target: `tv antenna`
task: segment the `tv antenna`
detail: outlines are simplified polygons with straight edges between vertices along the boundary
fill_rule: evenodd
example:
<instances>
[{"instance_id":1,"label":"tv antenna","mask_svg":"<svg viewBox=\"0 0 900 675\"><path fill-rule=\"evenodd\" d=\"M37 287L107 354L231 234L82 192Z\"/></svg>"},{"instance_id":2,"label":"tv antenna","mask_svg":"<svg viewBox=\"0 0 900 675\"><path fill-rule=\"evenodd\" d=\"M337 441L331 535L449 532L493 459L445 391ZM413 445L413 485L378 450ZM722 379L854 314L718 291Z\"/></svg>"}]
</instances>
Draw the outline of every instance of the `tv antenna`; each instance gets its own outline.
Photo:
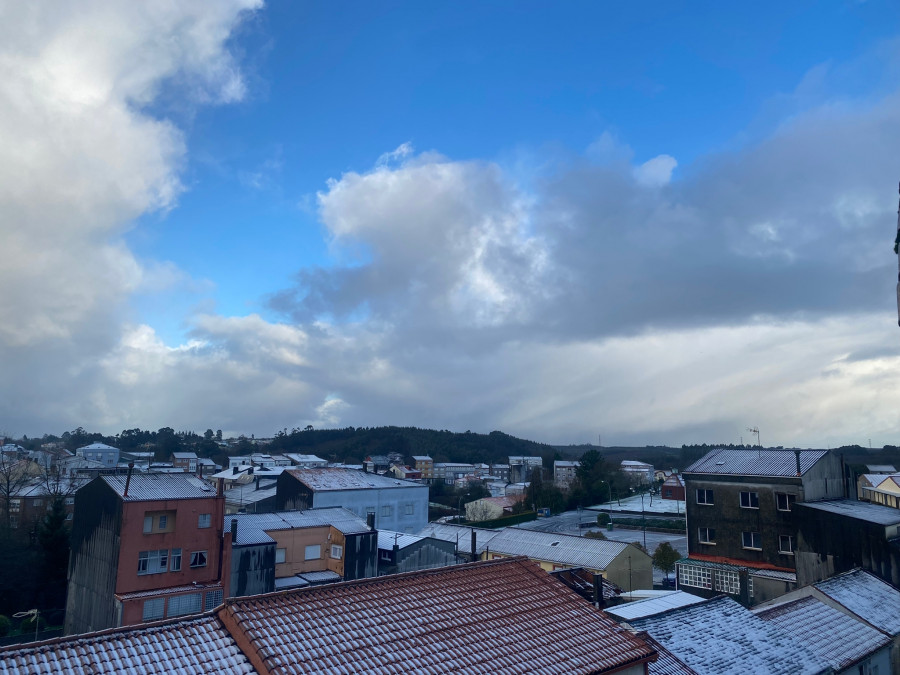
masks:
<instances>
[{"instance_id":1,"label":"tv antenna","mask_svg":"<svg viewBox=\"0 0 900 675\"><path fill-rule=\"evenodd\" d=\"M751 433L756 435L757 439L757 445L761 447L760 438L760 433L758 427L748 427L747 430Z\"/></svg>"}]
</instances>

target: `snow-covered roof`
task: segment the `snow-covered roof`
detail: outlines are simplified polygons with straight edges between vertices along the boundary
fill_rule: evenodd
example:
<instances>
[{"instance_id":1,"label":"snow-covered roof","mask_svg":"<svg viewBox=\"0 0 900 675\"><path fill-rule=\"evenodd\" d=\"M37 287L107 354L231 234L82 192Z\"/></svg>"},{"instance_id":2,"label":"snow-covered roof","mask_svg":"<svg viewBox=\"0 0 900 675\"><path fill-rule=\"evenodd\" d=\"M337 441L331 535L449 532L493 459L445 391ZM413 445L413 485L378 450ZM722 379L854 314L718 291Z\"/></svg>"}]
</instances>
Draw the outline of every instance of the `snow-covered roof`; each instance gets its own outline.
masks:
<instances>
[{"instance_id":1,"label":"snow-covered roof","mask_svg":"<svg viewBox=\"0 0 900 675\"><path fill-rule=\"evenodd\" d=\"M224 516L224 527L226 532L230 531L232 518L238 520L237 546L266 544L274 541L266 532L280 530L331 526L344 534L356 534L369 531L365 521L350 511L340 507L327 507L297 511L251 514L233 514Z\"/></svg>"},{"instance_id":2,"label":"snow-covered roof","mask_svg":"<svg viewBox=\"0 0 900 675\"><path fill-rule=\"evenodd\" d=\"M558 460L554 460L554 467L565 468L576 468L580 466L580 461Z\"/></svg>"},{"instance_id":3,"label":"snow-covered roof","mask_svg":"<svg viewBox=\"0 0 900 675\"><path fill-rule=\"evenodd\" d=\"M646 617L676 608L705 602L704 598L680 590L678 591L668 591L656 597L626 603L605 609L607 613L619 619L627 621Z\"/></svg>"},{"instance_id":4,"label":"snow-covered roof","mask_svg":"<svg viewBox=\"0 0 900 675\"><path fill-rule=\"evenodd\" d=\"M773 450L761 449L722 449L710 451L702 458L685 469L684 474L690 473L780 477L793 477L797 475L796 455L794 450ZM828 450L800 450L800 474L804 474L817 462L828 454Z\"/></svg>"},{"instance_id":5,"label":"snow-covered roof","mask_svg":"<svg viewBox=\"0 0 900 675\"><path fill-rule=\"evenodd\" d=\"M315 455L293 453L289 453L284 455L288 459L297 464L312 463L317 463L326 464L327 461Z\"/></svg>"},{"instance_id":6,"label":"snow-covered roof","mask_svg":"<svg viewBox=\"0 0 900 675\"><path fill-rule=\"evenodd\" d=\"M646 631L679 659L701 673L713 673L717 675L759 673L771 675L815 675L827 670L827 663L812 653L777 626L756 616L731 598L719 597L703 603L688 606L629 622L636 629Z\"/></svg>"},{"instance_id":7,"label":"snow-covered roof","mask_svg":"<svg viewBox=\"0 0 900 675\"><path fill-rule=\"evenodd\" d=\"M417 533L419 536L430 537L456 543L458 543L457 551L461 553L471 554L471 534L474 529L476 533L476 553L480 554L493 538L500 531L433 522L427 525Z\"/></svg>"},{"instance_id":8,"label":"snow-covered roof","mask_svg":"<svg viewBox=\"0 0 900 675\"><path fill-rule=\"evenodd\" d=\"M421 456L423 455L413 455L412 458L415 461L420 461L425 462L432 461L431 457L427 455Z\"/></svg>"},{"instance_id":9,"label":"snow-covered roof","mask_svg":"<svg viewBox=\"0 0 900 675\"><path fill-rule=\"evenodd\" d=\"M128 489L128 495L124 496L125 485L128 480L127 475L120 474L110 475L102 475L97 479L106 482L124 501L165 500L204 498L214 497L216 493L215 489L207 482L192 475L183 473L132 473Z\"/></svg>"},{"instance_id":10,"label":"snow-covered roof","mask_svg":"<svg viewBox=\"0 0 900 675\"><path fill-rule=\"evenodd\" d=\"M900 613L897 608L900 607L900 590L865 570L853 570L815 584L815 588L842 605L872 625L892 636L900 635Z\"/></svg>"},{"instance_id":11,"label":"snow-covered roof","mask_svg":"<svg viewBox=\"0 0 900 675\"><path fill-rule=\"evenodd\" d=\"M120 673L141 673L145 675L171 675L177 673L207 673L250 674L256 672L216 615L202 615L183 620L161 622L138 627L133 626L115 630L79 635L24 645L0 648L0 672L4 675L32 675L38 673L90 673L97 675Z\"/></svg>"},{"instance_id":12,"label":"snow-covered roof","mask_svg":"<svg viewBox=\"0 0 900 675\"><path fill-rule=\"evenodd\" d=\"M78 448L77 451L90 450L96 451L100 450L104 450L108 451L110 450L114 450L118 451L119 449L113 446L98 442L97 442Z\"/></svg>"},{"instance_id":13,"label":"snow-covered roof","mask_svg":"<svg viewBox=\"0 0 900 675\"><path fill-rule=\"evenodd\" d=\"M639 668L656 654L645 642L625 630L527 559L475 563L280 592L249 598L229 598L222 610L230 615L229 623L241 629L250 649L256 651L274 672L408 673L485 672L501 675L526 672L541 675L564 673L575 675L611 671L630 665Z\"/></svg>"},{"instance_id":14,"label":"snow-covered roof","mask_svg":"<svg viewBox=\"0 0 900 675\"><path fill-rule=\"evenodd\" d=\"M385 530L378 530L378 548L384 550L391 550L395 544L401 549L423 540L425 537L416 535L391 531Z\"/></svg>"},{"instance_id":15,"label":"snow-covered roof","mask_svg":"<svg viewBox=\"0 0 900 675\"><path fill-rule=\"evenodd\" d=\"M864 657L891 644L891 638L861 621L824 603L813 597L805 597L800 599L755 612L757 616L776 625L827 662L837 672L853 664Z\"/></svg>"},{"instance_id":16,"label":"snow-covered roof","mask_svg":"<svg viewBox=\"0 0 900 675\"><path fill-rule=\"evenodd\" d=\"M892 465L866 465L869 472L873 474L889 474L896 473L896 468Z\"/></svg>"},{"instance_id":17,"label":"snow-covered roof","mask_svg":"<svg viewBox=\"0 0 900 675\"><path fill-rule=\"evenodd\" d=\"M698 673L680 660L660 643L645 632L642 632L637 635L643 639L652 647L657 650L657 660L649 664L648 675L698 675Z\"/></svg>"},{"instance_id":18,"label":"snow-covered roof","mask_svg":"<svg viewBox=\"0 0 900 675\"><path fill-rule=\"evenodd\" d=\"M490 541L487 547L494 553L519 556L575 567L582 567L592 570L602 570L631 545L623 542L596 539L564 534L545 532L509 527L501 530Z\"/></svg>"},{"instance_id":19,"label":"snow-covered roof","mask_svg":"<svg viewBox=\"0 0 900 675\"><path fill-rule=\"evenodd\" d=\"M331 491L393 488L413 488L427 491L427 486L417 483L393 477L388 477L347 468L324 467L326 468L299 468L287 469L286 472L314 491Z\"/></svg>"},{"instance_id":20,"label":"snow-covered roof","mask_svg":"<svg viewBox=\"0 0 900 675\"><path fill-rule=\"evenodd\" d=\"M192 452L173 452L172 457L176 459L197 459L196 453Z\"/></svg>"},{"instance_id":21,"label":"snow-covered roof","mask_svg":"<svg viewBox=\"0 0 900 675\"><path fill-rule=\"evenodd\" d=\"M831 500L833 501L810 502L802 502L794 505L833 513L876 524L887 526L900 524L900 510L882 505L852 500Z\"/></svg>"}]
</instances>

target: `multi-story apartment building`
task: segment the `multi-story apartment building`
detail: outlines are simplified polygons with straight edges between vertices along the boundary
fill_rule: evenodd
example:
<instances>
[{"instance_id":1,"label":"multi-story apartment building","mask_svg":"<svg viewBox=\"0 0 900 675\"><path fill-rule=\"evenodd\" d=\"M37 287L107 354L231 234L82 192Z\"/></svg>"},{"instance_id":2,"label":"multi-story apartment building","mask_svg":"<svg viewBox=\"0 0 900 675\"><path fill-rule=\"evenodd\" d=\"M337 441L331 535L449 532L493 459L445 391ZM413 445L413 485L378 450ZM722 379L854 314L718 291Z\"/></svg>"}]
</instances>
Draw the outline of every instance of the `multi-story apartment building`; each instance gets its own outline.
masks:
<instances>
[{"instance_id":1,"label":"multi-story apartment building","mask_svg":"<svg viewBox=\"0 0 900 675\"><path fill-rule=\"evenodd\" d=\"M575 480L577 470L581 463L577 461L556 460L554 463L554 481L556 485L562 489L568 489Z\"/></svg>"},{"instance_id":2,"label":"multi-story apartment building","mask_svg":"<svg viewBox=\"0 0 900 675\"><path fill-rule=\"evenodd\" d=\"M171 458L172 466L186 472L195 473L197 472L198 460L196 453L192 452L173 452Z\"/></svg>"},{"instance_id":3,"label":"multi-story apartment building","mask_svg":"<svg viewBox=\"0 0 900 675\"><path fill-rule=\"evenodd\" d=\"M794 553L798 531L791 514L795 503L844 497L845 488L841 458L835 454L822 450L722 450L713 450L682 473L685 484L687 533L689 556L677 564L677 583L695 593L709 596L723 592L739 597L746 603L757 604L796 588Z\"/></svg>"},{"instance_id":4,"label":"multi-story apartment building","mask_svg":"<svg viewBox=\"0 0 900 675\"><path fill-rule=\"evenodd\" d=\"M542 468L543 464L542 458L538 456L508 456L509 468L509 475L508 480L513 483L529 482L530 481L533 470Z\"/></svg>"},{"instance_id":5,"label":"multi-story apartment building","mask_svg":"<svg viewBox=\"0 0 900 675\"><path fill-rule=\"evenodd\" d=\"M114 467L118 464L120 457L120 449L102 443L96 442L80 448L76 449L76 455L91 460L101 461L107 467Z\"/></svg>"},{"instance_id":6,"label":"multi-story apartment building","mask_svg":"<svg viewBox=\"0 0 900 675\"><path fill-rule=\"evenodd\" d=\"M426 483L431 483L434 477L434 463L432 457L425 455L427 456L412 456L415 469L421 472L422 478Z\"/></svg>"},{"instance_id":7,"label":"multi-story apartment building","mask_svg":"<svg viewBox=\"0 0 900 675\"><path fill-rule=\"evenodd\" d=\"M205 482L187 473L149 474L130 473L126 475L101 475L77 491L74 499L75 516L72 524L65 631L69 634L109 628L199 612L217 606L223 598L222 563L224 496Z\"/></svg>"}]
</instances>

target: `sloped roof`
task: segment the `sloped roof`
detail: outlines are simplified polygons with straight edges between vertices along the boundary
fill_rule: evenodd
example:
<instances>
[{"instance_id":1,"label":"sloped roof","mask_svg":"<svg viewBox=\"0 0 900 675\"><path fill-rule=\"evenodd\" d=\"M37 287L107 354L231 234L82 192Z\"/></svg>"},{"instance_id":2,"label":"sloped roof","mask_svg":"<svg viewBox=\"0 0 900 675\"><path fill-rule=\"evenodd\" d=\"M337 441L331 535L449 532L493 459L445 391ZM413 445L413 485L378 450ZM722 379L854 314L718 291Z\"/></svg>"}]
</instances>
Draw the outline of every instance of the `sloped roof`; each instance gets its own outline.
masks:
<instances>
[{"instance_id":1,"label":"sloped roof","mask_svg":"<svg viewBox=\"0 0 900 675\"><path fill-rule=\"evenodd\" d=\"M76 449L76 451L91 450L99 450L103 451L114 450L120 450L117 448L100 442L96 442Z\"/></svg>"},{"instance_id":2,"label":"sloped roof","mask_svg":"<svg viewBox=\"0 0 900 675\"><path fill-rule=\"evenodd\" d=\"M29 644L0 648L0 675L29 675L65 673L89 673L96 675L119 673L140 673L144 675L171 675L175 673L209 673L248 674L257 672L215 615L200 615L189 619L157 623L140 627L135 626Z\"/></svg>"},{"instance_id":3,"label":"sloped roof","mask_svg":"<svg viewBox=\"0 0 900 675\"><path fill-rule=\"evenodd\" d=\"M817 502L804 502L796 503L795 507L811 508L837 514L872 523L886 526L900 524L900 510L878 504L852 500L833 500Z\"/></svg>"},{"instance_id":4,"label":"sloped roof","mask_svg":"<svg viewBox=\"0 0 900 675\"><path fill-rule=\"evenodd\" d=\"M842 605L872 625L892 636L900 635L900 590L870 573L859 569L832 577L824 581L814 584L815 588Z\"/></svg>"},{"instance_id":5,"label":"sloped roof","mask_svg":"<svg viewBox=\"0 0 900 675\"><path fill-rule=\"evenodd\" d=\"M777 626L756 616L731 598L719 597L706 602L681 608L630 622L636 629L646 631L679 659L700 673L715 675L762 673L770 675L811 675L825 672L828 666L822 658L817 657Z\"/></svg>"},{"instance_id":6,"label":"sloped roof","mask_svg":"<svg viewBox=\"0 0 900 675\"><path fill-rule=\"evenodd\" d=\"M599 673L648 660L656 653L646 643L620 627L530 561L517 559L476 563L275 593L249 598L230 598L219 612L225 621L246 634L252 659L274 673L493 673L578 674Z\"/></svg>"},{"instance_id":7,"label":"sloped roof","mask_svg":"<svg viewBox=\"0 0 900 675\"><path fill-rule=\"evenodd\" d=\"M524 556L534 559L596 570L603 570L619 555L628 548L629 544L622 542L596 539L510 527L499 531L488 543L487 547L492 552L509 555Z\"/></svg>"},{"instance_id":8,"label":"sloped roof","mask_svg":"<svg viewBox=\"0 0 900 675\"><path fill-rule=\"evenodd\" d=\"M197 459L196 453L192 452L173 452L172 457L179 459Z\"/></svg>"},{"instance_id":9,"label":"sloped roof","mask_svg":"<svg viewBox=\"0 0 900 675\"><path fill-rule=\"evenodd\" d=\"M471 554L471 533L474 528L476 534L476 553L480 554L493 538L497 535L499 531L480 528L475 528L465 526L432 522L427 525L416 534L425 537L431 537L451 542L458 543L457 551L461 553Z\"/></svg>"},{"instance_id":10,"label":"sloped roof","mask_svg":"<svg viewBox=\"0 0 900 675\"><path fill-rule=\"evenodd\" d=\"M621 620L629 621L654 615L673 609L705 602L704 598L680 590L665 593L658 596L626 603L605 609L606 612Z\"/></svg>"},{"instance_id":11,"label":"sloped roof","mask_svg":"<svg viewBox=\"0 0 900 675\"><path fill-rule=\"evenodd\" d=\"M698 675L697 672L681 661L673 654L646 632L642 632L637 635L643 639L657 651L658 657L656 661L649 664L649 675Z\"/></svg>"},{"instance_id":12,"label":"sloped roof","mask_svg":"<svg viewBox=\"0 0 900 675\"><path fill-rule=\"evenodd\" d=\"M685 469L684 474L692 473L780 477L795 477L797 472L795 451L791 450L745 449L720 449L711 451L702 458ZM805 474L815 463L828 454L828 450L801 450L800 455L800 464L801 474Z\"/></svg>"},{"instance_id":13,"label":"sloped roof","mask_svg":"<svg viewBox=\"0 0 900 675\"><path fill-rule=\"evenodd\" d=\"M385 530L378 530L377 534L378 542L378 548L384 550L391 550L395 544L401 549L421 541L427 537Z\"/></svg>"},{"instance_id":14,"label":"sloped roof","mask_svg":"<svg viewBox=\"0 0 900 675\"><path fill-rule=\"evenodd\" d=\"M805 597L798 600L782 604L756 613L760 618L772 622L823 659L838 672L868 655L892 643L890 637L845 613L827 605L813 597Z\"/></svg>"},{"instance_id":15,"label":"sloped roof","mask_svg":"<svg viewBox=\"0 0 900 675\"><path fill-rule=\"evenodd\" d=\"M344 534L355 534L369 531L365 521L350 511L340 507L329 507L297 511L253 514L237 514L225 515L224 522L225 531L230 531L232 518L238 520L237 546L256 545L271 543L275 541L265 532L280 530L332 526Z\"/></svg>"},{"instance_id":16,"label":"sloped roof","mask_svg":"<svg viewBox=\"0 0 900 675\"><path fill-rule=\"evenodd\" d=\"M315 491L330 491L353 490L381 488L395 488L410 487L428 490L423 484L352 469L333 467L321 468L299 468L289 469L285 471L311 489Z\"/></svg>"},{"instance_id":17,"label":"sloped roof","mask_svg":"<svg viewBox=\"0 0 900 675\"><path fill-rule=\"evenodd\" d=\"M168 500L215 497L216 491L209 483L192 475L184 473L132 473L130 480L127 497L123 497L126 483L128 479L127 475L118 474L112 475L103 475L94 480L103 480L125 501L162 500Z\"/></svg>"}]
</instances>

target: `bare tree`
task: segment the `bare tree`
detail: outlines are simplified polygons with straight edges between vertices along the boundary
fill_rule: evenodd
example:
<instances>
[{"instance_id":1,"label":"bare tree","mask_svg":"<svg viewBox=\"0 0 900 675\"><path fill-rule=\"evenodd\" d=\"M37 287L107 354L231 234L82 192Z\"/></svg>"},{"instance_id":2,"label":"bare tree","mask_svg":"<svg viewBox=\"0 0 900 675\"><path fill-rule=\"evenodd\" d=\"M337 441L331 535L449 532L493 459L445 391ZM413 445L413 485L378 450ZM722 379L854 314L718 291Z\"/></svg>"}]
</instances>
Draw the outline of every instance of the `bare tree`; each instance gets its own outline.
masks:
<instances>
[{"instance_id":1,"label":"bare tree","mask_svg":"<svg viewBox=\"0 0 900 675\"><path fill-rule=\"evenodd\" d=\"M19 458L17 454L4 452L0 452L0 508L2 508L5 529L10 531L12 523L12 500L16 499L21 490L25 487L34 479L32 462Z\"/></svg>"}]
</instances>

